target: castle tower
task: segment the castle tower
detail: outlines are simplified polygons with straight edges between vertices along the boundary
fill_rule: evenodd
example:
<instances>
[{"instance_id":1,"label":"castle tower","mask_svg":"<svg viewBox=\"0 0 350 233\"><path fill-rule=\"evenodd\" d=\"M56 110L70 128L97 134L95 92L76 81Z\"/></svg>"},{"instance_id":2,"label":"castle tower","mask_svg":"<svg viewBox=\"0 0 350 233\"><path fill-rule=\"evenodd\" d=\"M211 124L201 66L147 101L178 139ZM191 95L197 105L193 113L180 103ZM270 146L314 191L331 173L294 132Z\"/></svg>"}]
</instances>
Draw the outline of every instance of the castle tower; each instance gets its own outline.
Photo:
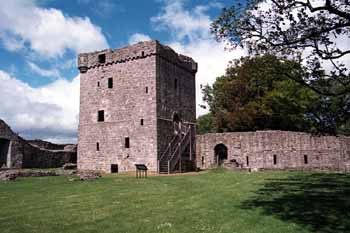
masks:
<instances>
[{"instance_id":1,"label":"castle tower","mask_svg":"<svg viewBox=\"0 0 350 233\"><path fill-rule=\"evenodd\" d=\"M81 75L80 80L80 111L78 149L78 169L101 170L108 172L135 171L135 164L145 164L151 171L168 172L185 170L195 164L195 145L195 122L196 116L195 107L195 75L197 71L197 64L190 58L176 53L170 48L161 44L157 41L147 41L123 48L114 50L110 49L96 52L79 54L78 65Z\"/></svg>"}]
</instances>

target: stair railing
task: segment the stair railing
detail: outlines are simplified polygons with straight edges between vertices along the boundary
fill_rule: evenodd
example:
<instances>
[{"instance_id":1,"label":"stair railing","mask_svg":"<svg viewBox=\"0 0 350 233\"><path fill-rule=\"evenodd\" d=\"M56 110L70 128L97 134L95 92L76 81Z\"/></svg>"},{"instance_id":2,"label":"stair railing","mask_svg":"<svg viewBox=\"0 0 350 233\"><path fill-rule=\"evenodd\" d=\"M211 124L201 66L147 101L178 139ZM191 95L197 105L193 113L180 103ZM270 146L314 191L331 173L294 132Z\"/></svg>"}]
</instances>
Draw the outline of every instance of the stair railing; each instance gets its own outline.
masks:
<instances>
[{"instance_id":1,"label":"stair railing","mask_svg":"<svg viewBox=\"0 0 350 233\"><path fill-rule=\"evenodd\" d=\"M190 134L191 128L191 126L188 126L186 132L185 130L185 135L183 136L170 157L168 161L168 173L170 173L174 168L178 162L181 158L182 153L183 151L186 147L186 145L183 145L183 144L186 138L188 143L189 141L189 140L188 136L192 134ZM181 171L181 163L180 165L180 173Z\"/></svg>"}]
</instances>

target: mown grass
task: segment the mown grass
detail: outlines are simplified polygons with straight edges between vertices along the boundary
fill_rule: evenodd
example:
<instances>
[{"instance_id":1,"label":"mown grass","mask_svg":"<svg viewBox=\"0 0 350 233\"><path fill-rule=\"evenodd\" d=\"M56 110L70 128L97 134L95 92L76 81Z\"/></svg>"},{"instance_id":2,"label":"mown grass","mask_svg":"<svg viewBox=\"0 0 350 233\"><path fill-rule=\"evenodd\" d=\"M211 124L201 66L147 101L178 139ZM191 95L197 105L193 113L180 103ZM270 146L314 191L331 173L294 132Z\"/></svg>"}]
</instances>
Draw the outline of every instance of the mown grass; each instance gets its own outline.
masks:
<instances>
[{"instance_id":1,"label":"mown grass","mask_svg":"<svg viewBox=\"0 0 350 233\"><path fill-rule=\"evenodd\" d=\"M141 180L130 176L120 175L108 176L92 182L71 181L71 177L49 177L27 178L7 183L0 183L0 231L4 233L11 232L59 233L64 232L150 232L179 232L183 233L204 232L264 232L268 233L309 232L350 232L349 210L350 204L350 175L331 173L262 172L255 173L235 172L226 172L221 170L195 175L162 177L156 176Z\"/></svg>"}]
</instances>

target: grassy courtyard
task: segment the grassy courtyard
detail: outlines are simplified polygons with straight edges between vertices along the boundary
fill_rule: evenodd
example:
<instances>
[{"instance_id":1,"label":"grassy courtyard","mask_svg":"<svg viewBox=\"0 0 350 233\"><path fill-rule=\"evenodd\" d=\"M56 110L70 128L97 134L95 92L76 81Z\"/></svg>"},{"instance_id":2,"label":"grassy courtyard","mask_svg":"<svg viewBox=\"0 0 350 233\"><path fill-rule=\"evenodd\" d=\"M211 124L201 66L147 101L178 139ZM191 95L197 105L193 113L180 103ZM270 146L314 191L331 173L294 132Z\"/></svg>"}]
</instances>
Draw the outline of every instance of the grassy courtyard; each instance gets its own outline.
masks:
<instances>
[{"instance_id":1,"label":"grassy courtyard","mask_svg":"<svg viewBox=\"0 0 350 233\"><path fill-rule=\"evenodd\" d=\"M170 232L190 233L199 232L248 232L284 233L293 232L327 232L331 233L350 232L350 174L322 173L269 172L250 173L236 172L225 172L220 170L202 173L197 175L152 177L142 180L123 175L108 176L91 182L72 181L72 177L46 177L21 179L14 182L0 183L0 231L4 233L11 232L59 233L64 232L135 232L139 233Z\"/></svg>"}]
</instances>

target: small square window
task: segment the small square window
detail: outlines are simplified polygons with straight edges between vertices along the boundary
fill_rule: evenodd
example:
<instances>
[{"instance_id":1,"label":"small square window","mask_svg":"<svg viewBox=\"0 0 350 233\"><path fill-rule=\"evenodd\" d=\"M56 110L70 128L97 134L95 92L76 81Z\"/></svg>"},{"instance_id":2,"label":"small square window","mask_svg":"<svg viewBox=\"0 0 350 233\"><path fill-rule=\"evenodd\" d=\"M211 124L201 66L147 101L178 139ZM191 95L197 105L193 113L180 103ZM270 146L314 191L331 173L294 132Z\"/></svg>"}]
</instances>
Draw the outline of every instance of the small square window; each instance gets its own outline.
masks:
<instances>
[{"instance_id":1,"label":"small square window","mask_svg":"<svg viewBox=\"0 0 350 233\"><path fill-rule=\"evenodd\" d=\"M141 119L140 121L140 125L143 126L144 124L144 119Z\"/></svg>"},{"instance_id":2,"label":"small square window","mask_svg":"<svg viewBox=\"0 0 350 233\"><path fill-rule=\"evenodd\" d=\"M108 78L108 88L113 88L113 78Z\"/></svg>"},{"instance_id":3,"label":"small square window","mask_svg":"<svg viewBox=\"0 0 350 233\"><path fill-rule=\"evenodd\" d=\"M125 148L130 148L130 141L129 137L126 137L125 140Z\"/></svg>"},{"instance_id":4,"label":"small square window","mask_svg":"<svg viewBox=\"0 0 350 233\"><path fill-rule=\"evenodd\" d=\"M104 110L100 110L99 112L98 110L98 122L103 122L104 120Z\"/></svg>"},{"instance_id":5,"label":"small square window","mask_svg":"<svg viewBox=\"0 0 350 233\"><path fill-rule=\"evenodd\" d=\"M102 54L98 55L98 62L101 63L105 63L106 59L106 58L105 54Z\"/></svg>"}]
</instances>

